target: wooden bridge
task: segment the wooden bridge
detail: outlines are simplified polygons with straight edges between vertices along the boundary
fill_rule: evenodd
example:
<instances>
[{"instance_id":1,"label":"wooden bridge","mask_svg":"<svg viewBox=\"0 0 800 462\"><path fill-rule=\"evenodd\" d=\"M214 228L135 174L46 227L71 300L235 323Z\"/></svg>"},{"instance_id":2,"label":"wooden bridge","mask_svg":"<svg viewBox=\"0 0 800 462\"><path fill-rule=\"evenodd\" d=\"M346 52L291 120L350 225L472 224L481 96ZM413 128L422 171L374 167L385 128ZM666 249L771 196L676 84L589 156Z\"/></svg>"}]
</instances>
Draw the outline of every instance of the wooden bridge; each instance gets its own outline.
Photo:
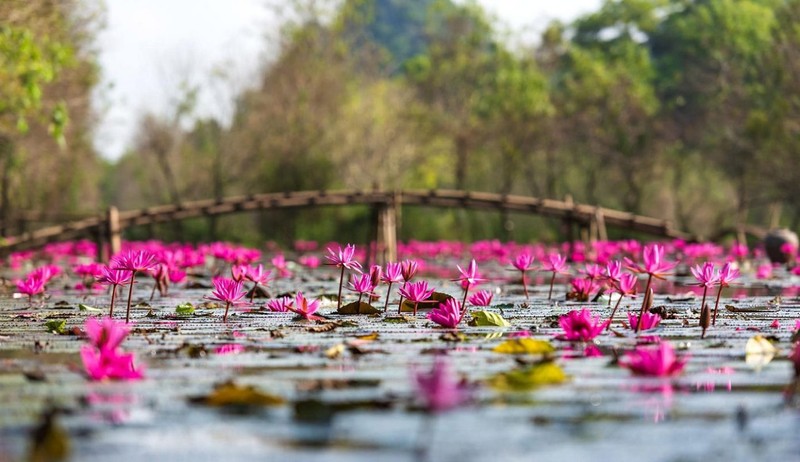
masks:
<instances>
[{"instance_id":1,"label":"wooden bridge","mask_svg":"<svg viewBox=\"0 0 800 462\"><path fill-rule=\"evenodd\" d=\"M202 200L121 212L112 206L105 215L81 219L24 233L0 242L0 253L36 248L48 243L83 238L94 238L102 252L119 252L121 235L126 228L200 217L207 217L254 211L323 206L372 205L376 213L375 238L384 260L396 260L397 212L404 205L531 213L562 220L571 229L574 224L584 231L585 238L606 239L606 226L620 228L661 237L694 240L693 236L673 228L670 221L637 215L601 207L557 200L513 195L449 190L408 190L388 192L348 190L330 191L308 191L255 194L229 197L219 200Z\"/></svg>"}]
</instances>

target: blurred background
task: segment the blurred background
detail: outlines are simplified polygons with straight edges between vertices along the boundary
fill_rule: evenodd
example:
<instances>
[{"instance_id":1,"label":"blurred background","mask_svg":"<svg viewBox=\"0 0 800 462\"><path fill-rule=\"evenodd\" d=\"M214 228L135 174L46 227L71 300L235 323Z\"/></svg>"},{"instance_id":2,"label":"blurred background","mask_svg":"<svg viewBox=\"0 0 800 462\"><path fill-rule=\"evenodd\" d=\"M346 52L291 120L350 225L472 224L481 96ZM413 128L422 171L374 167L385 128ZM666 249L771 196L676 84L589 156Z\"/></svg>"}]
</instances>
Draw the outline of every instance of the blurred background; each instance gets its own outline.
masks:
<instances>
[{"instance_id":1,"label":"blurred background","mask_svg":"<svg viewBox=\"0 0 800 462\"><path fill-rule=\"evenodd\" d=\"M546 1L358 0L236 1L4 0L0 4L0 227L5 235L15 234L20 223L56 222L97 213L114 204L122 210L246 193L343 188L448 188L565 199L673 220L678 228L707 237L739 223L798 228L800 181L796 172L800 148L800 0L618 0ZM128 237L188 241L227 239L253 244L269 239L284 243L297 239L357 241L369 233L371 210L357 207L265 212L190 221L130 231ZM533 216L405 208L399 238L556 240L560 223Z\"/></svg>"}]
</instances>

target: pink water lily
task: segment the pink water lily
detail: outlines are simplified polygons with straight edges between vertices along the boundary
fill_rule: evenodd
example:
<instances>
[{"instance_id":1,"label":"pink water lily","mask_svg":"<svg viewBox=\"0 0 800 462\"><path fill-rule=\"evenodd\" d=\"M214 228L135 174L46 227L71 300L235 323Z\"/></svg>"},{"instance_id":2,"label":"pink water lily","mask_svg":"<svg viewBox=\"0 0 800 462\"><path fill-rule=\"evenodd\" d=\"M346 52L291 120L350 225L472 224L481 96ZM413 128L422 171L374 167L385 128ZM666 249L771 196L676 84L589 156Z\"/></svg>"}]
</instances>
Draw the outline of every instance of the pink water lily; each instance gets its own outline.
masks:
<instances>
[{"instance_id":1,"label":"pink water lily","mask_svg":"<svg viewBox=\"0 0 800 462\"><path fill-rule=\"evenodd\" d=\"M629 369L636 375L655 376L670 376L682 373L688 358L678 358L675 353L674 348L667 342L662 342L653 347L638 347L634 350L626 354L624 358L620 361L620 365Z\"/></svg>"},{"instance_id":2,"label":"pink water lily","mask_svg":"<svg viewBox=\"0 0 800 462\"><path fill-rule=\"evenodd\" d=\"M127 270L131 272L131 282L129 287L129 291L126 310L126 323L130 321L130 311L132 298L132 294L135 282L136 272L146 272L154 268L157 263L154 253L144 250L139 251L129 251L114 257L111 262L110 267L116 269Z\"/></svg>"},{"instance_id":3,"label":"pink water lily","mask_svg":"<svg viewBox=\"0 0 800 462\"><path fill-rule=\"evenodd\" d=\"M121 343L129 333L130 327L126 324L117 322L110 318L105 318L99 321L94 318L87 318L84 328L89 344L82 347L80 353L86 372L90 379L97 381L106 379L117 380L134 380L143 378L142 370L134 365L134 354L122 352L120 348Z\"/></svg>"},{"instance_id":4,"label":"pink water lily","mask_svg":"<svg viewBox=\"0 0 800 462\"><path fill-rule=\"evenodd\" d=\"M44 293L45 289L45 281L39 277L35 276L29 276L25 279L16 282L17 289L19 292L28 296L29 304L32 304L32 296Z\"/></svg>"},{"instance_id":5,"label":"pink water lily","mask_svg":"<svg viewBox=\"0 0 800 462\"><path fill-rule=\"evenodd\" d=\"M626 257L624 260L628 268L637 273L649 275L645 287L643 301L641 306L639 319L640 323L643 318L643 314L646 308L645 305L651 284L653 278L664 279L678 263L664 261L664 255L665 251L663 246L656 244L644 247L643 254L643 264L639 264L632 261ZM641 330L641 325L637 325L636 331Z\"/></svg>"},{"instance_id":6,"label":"pink water lily","mask_svg":"<svg viewBox=\"0 0 800 462\"><path fill-rule=\"evenodd\" d=\"M561 256L560 254L550 254L544 262L543 261L542 269L546 271L552 272L549 288L548 296L548 300L552 300L552 293L555 280L557 274L566 272L567 270L566 258Z\"/></svg>"},{"instance_id":7,"label":"pink water lily","mask_svg":"<svg viewBox=\"0 0 800 462\"><path fill-rule=\"evenodd\" d=\"M105 285L110 285L112 289L109 314L109 318L113 316L114 305L118 286L129 284L131 280L132 272L128 270L111 268L104 266L101 271L101 275L97 279L98 282Z\"/></svg>"},{"instance_id":8,"label":"pink water lily","mask_svg":"<svg viewBox=\"0 0 800 462\"><path fill-rule=\"evenodd\" d=\"M459 325L463 318L466 310L462 310L461 304L456 300L452 298L448 298L445 302L439 304L439 306L428 313L427 318L441 326L453 329Z\"/></svg>"},{"instance_id":9,"label":"pink water lily","mask_svg":"<svg viewBox=\"0 0 800 462\"><path fill-rule=\"evenodd\" d=\"M212 280L214 287L212 295L209 299L226 303L223 319L223 322L227 322L227 316L231 305L242 304L241 299L247 294L243 287L243 282L227 278L218 277Z\"/></svg>"},{"instance_id":10,"label":"pink water lily","mask_svg":"<svg viewBox=\"0 0 800 462\"><path fill-rule=\"evenodd\" d=\"M491 305L493 297L493 293L488 290L482 290L477 292L470 296L468 300L470 304L474 306L487 307Z\"/></svg>"},{"instance_id":11,"label":"pink water lily","mask_svg":"<svg viewBox=\"0 0 800 462\"><path fill-rule=\"evenodd\" d=\"M362 297L365 294L371 295L373 290L375 289L375 285L373 279L369 273L363 273L359 275L352 275L351 280L348 284L348 290L355 292L359 294L358 303L360 305Z\"/></svg>"},{"instance_id":12,"label":"pink water lily","mask_svg":"<svg viewBox=\"0 0 800 462\"><path fill-rule=\"evenodd\" d=\"M633 313L628 313L627 315L629 323L630 328L635 330L638 326L642 325L640 330L644 331L652 329L658 326L662 318L657 314L653 314L645 310L644 318L640 324L639 319L637 315Z\"/></svg>"},{"instance_id":13,"label":"pink water lily","mask_svg":"<svg viewBox=\"0 0 800 462\"><path fill-rule=\"evenodd\" d=\"M419 303L424 301L431 297L433 293L433 289L428 287L428 283L425 281L418 281L420 282L410 283L399 289L399 294L414 303L414 315L416 316Z\"/></svg>"},{"instance_id":14,"label":"pink water lily","mask_svg":"<svg viewBox=\"0 0 800 462\"><path fill-rule=\"evenodd\" d=\"M267 306L271 311L276 312L284 312L291 311L294 306L293 304L294 302L292 298L287 296L283 296L275 299L272 299L267 302Z\"/></svg>"},{"instance_id":15,"label":"pink water lily","mask_svg":"<svg viewBox=\"0 0 800 462\"><path fill-rule=\"evenodd\" d=\"M384 312L388 311L388 306L391 289L393 284L403 282L402 269L402 264L395 262L388 262L386 265L381 278L382 281L388 284L384 308Z\"/></svg>"},{"instance_id":16,"label":"pink water lily","mask_svg":"<svg viewBox=\"0 0 800 462\"><path fill-rule=\"evenodd\" d=\"M311 320L320 319L320 317L313 314L318 310L320 304L319 300L310 301L300 292L298 292L295 297L295 302L294 307L289 307L289 309L307 320Z\"/></svg>"},{"instance_id":17,"label":"pink water lily","mask_svg":"<svg viewBox=\"0 0 800 462\"><path fill-rule=\"evenodd\" d=\"M358 273L361 273L361 264L354 259L355 250L355 246L351 244L347 244L344 248L339 247L338 251L334 251L330 246L327 250L329 254L325 256L327 262L326 264L340 268L340 277L337 301L337 310L341 308L341 296L345 269L349 269Z\"/></svg>"},{"instance_id":18,"label":"pink water lily","mask_svg":"<svg viewBox=\"0 0 800 462\"><path fill-rule=\"evenodd\" d=\"M716 296L715 305L712 318L712 325L715 325L717 316L719 301L723 288L728 287L737 279L739 278L740 274L739 270L730 262L726 262L719 271L718 278L718 292Z\"/></svg>"},{"instance_id":19,"label":"pink water lily","mask_svg":"<svg viewBox=\"0 0 800 462\"><path fill-rule=\"evenodd\" d=\"M611 323L613 322L615 314L621 302L625 296L634 296L636 293L638 279L632 273L623 273L614 281L612 281L612 288L620 295L612 311L608 321L606 329L610 329Z\"/></svg>"},{"instance_id":20,"label":"pink water lily","mask_svg":"<svg viewBox=\"0 0 800 462\"><path fill-rule=\"evenodd\" d=\"M600 316L593 316L588 309L585 308L580 311L571 311L559 318L559 324L564 332L556 337L561 340L589 342L599 335L607 327L607 322L602 322Z\"/></svg>"},{"instance_id":21,"label":"pink water lily","mask_svg":"<svg viewBox=\"0 0 800 462\"><path fill-rule=\"evenodd\" d=\"M521 276L523 288L524 293L527 301L529 299L529 295L527 285L526 272L533 269L532 264L534 259L535 258L528 253L524 253L517 256L512 262L512 266L521 272Z\"/></svg>"}]
</instances>

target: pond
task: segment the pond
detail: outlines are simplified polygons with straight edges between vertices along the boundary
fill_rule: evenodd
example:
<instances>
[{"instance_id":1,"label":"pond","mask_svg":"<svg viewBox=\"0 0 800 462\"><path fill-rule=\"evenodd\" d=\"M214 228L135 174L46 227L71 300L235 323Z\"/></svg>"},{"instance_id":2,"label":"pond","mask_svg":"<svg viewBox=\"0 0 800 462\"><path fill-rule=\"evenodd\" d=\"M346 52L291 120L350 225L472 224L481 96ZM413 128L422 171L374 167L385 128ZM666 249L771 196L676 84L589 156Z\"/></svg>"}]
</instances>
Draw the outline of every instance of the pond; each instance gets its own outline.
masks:
<instances>
[{"instance_id":1,"label":"pond","mask_svg":"<svg viewBox=\"0 0 800 462\"><path fill-rule=\"evenodd\" d=\"M438 327L422 313L397 315L397 294L387 314L349 315L337 314L338 269L294 267L293 275L269 282L266 290L273 295L299 291L321 300L322 320L310 321L264 309L265 298L256 298L254 305L234 308L224 324L221 309L209 303L211 273L200 271L164 296L150 300L152 280L143 277L133 293L132 331L122 345L144 369L143 381L89 381L78 352L87 341L80 331L88 317L106 313L110 298L106 292L63 289L76 281L66 278L42 300L3 296L0 307L0 461L27 460L38 428L40 440L69 444L70 460L89 461L351 460L413 461L577 460L706 461L800 460L800 411L788 391L795 371L789 358L800 302L793 292L796 276L779 269L767 284L746 272L738 286L724 292L716 325L701 339L700 299L689 278L670 276L667 285L658 285L652 305L666 316L656 328L637 335L623 323L624 315L589 344L560 341L559 316L586 307L603 320L609 317L612 306L604 297L595 302L564 301L568 278L559 275L550 301L547 273L534 277L527 301L519 280L499 262L480 263L486 279L477 287L495 294L487 310L507 320L507 327L459 325L458 331ZM413 379L415 373L427 372L442 357L461 380L469 399L444 412L428 413ZM683 373L665 377L637 376L617 361L655 336L674 347L686 363ZM520 337L547 341L556 351L545 354L505 354L494 351L497 346ZM553 363L566 375L566 380L518 382L507 374L531 369ZM451 277L424 277L439 292L461 297L455 265ZM619 313L639 312L641 297L623 300ZM238 405L213 405L226 389ZM47 321L65 321L60 334L48 332ZM387 287L379 287L374 305L381 311ZM178 315L175 307L190 302L196 311ZM777 351L753 347L756 335ZM118 300L115 318L124 313L124 300ZM356 295L345 292L346 301L355 301Z\"/></svg>"}]
</instances>

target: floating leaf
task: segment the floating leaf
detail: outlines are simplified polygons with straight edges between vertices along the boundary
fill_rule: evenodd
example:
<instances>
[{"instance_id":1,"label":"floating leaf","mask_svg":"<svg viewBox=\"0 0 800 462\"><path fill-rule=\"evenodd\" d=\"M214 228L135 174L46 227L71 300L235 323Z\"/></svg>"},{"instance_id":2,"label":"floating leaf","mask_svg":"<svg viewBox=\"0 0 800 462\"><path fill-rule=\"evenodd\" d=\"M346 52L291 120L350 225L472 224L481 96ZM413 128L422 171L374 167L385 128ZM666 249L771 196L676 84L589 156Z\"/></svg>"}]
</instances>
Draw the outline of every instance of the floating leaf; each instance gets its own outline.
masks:
<instances>
[{"instance_id":1,"label":"floating leaf","mask_svg":"<svg viewBox=\"0 0 800 462\"><path fill-rule=\"evenodd\" d=\"M368 303L362 302L354 302L341 306L337 311L337 313L342 314L373 314L382 313L377 309Z\"/></svg>"},{"instance_id":2,"label":"floating leaf","mask_svg":"<svg viewBox=\"0 0 800 462\"><path fill-rule=\"evenodd\" d=\"M80 304L78 305L79 311L93 313L101 313L102 311L103 310L93 307L84 304Z\"/></svg>"},{"instance_id":3,"label":"floating leaf","mask_svg":"<svg viewBox=\"0 0 800 462\"><path fill-rule=\"evenodd\" d=\"M56 417L55 411L50 410L45 412L39 425L32 433L29 452L26 460L34 462L51 462L64 460L68 459L71 451L70 444L69 435L59 423Z\"/></svg>"},{"instance_id":4,"label":"floating leaf","mask_svg":"<svg viewBox=\"0 0 800 462\"><path fill-rule=\"evenodd\" d=\"M547 354L556 351L552 344L544 340L539 340L531 338L518 338L508 340L496 346L492 351L497 353L510 354Z\"/></svg>"},{"instance_id":5,"label":"floating leaf","mask_svg":"<svg viewBox=\"0 0 800 462\"><path fill-rule=\"evenodd\" d=\"M735 306L731 305L725 305L725 308L729 311L736 313L757 312L775 312L779 311L779 307L767 305L768 306L756 306L745 308L739 308Z\"/></svg>"},{"instance_id":6,"label":"floating leaf","mask_svg":"<svg viewBox=\"0 0 800 462\"><path fill-rule=\"evenodd\" d=\"M454 299L451 295L434 291L429 299L418 304L418 311L422 311L431 310L437 308L440 304L445 302L449 299ZM402 302L401 312L414 312L414 303L406 299Z\"/></svg>"},{"instance_id":7,"label":"floating leaf","mask_svg":"<svg viewBox=\"0 0 800 462\"><path fill-rule=\"evenodd\" d=\"M526 391L533 390L542 386L561 383L569 379L560 366L551 361L546 361L527 367L497 374L489 379L489 384L494 388L500 391Z\"/></svg>"},{"instance_id":8,"label":"floating leaf","mask_svg":"<svg viewBox=\"0 0 800 462\"><path fill-rule=\"evenodd\" d=\"M180 315L190 315L194 314L195 310L193 304L189 302L185 302L176 306L176 313Z\"/></svg>"},{"instance_id":9,"label":"floating leaf","mask_svg":"<svg viewBox=\"0 0 800 462\"><path fill-rule=\"evenodd\" d=\"M374 341L378 339L380 334L376 331L370 332L372 333L362 335L358 335L355 337L357 340L364 341Z\"/></svg>"},{"instance_id":10,"label":"floating leaf","mask_svg":"<svg viewBox=\"0 0 800 462\"><path fill-rule=\"evenodd\" d=\"M384 323L397 324L406 324L414 321L414 319L404 316L400 315L402 316L390 316L384 317L383 321Z\"/></svg>"},{"instance_id":11,"label":"floating leaf","mask_svg":"<svg viewBox=\"0 0 800 462\"><path fill-rule=\"evenodd\" d=\"M325 356L331 359L335 359L341 356L345 349L345 345L340 343L331 347L325 351Z\"/></svg>"},{"instance_id":12,"label":"floating leaf","mask_svg":"<svg viewBox=\"0 0 800 462\"><path fill-rule=\"evenodd\" d=\"M496 313L488 311L471 312L473 319L469 325L478 326L510 327L512 325L500 315Z\"/></svg>"},{"instance_id":13,"label":"floating leaf","mask_svg":"<svg viewBox=\"0 0 800 462\"><path fill-rule=\"evenodd\" d=\"M219 385L207 396L191 398L191 402L213 406L238 406L242 407L257 406L271 406L283 404L285 400L278 396L265 393L252 386L245 386L237 385L231 382L227 382Z\"/></svg>"},{"instance_id":14,"label":"floating leaf","mask_svg":"<svg viewBox=\"0 0 800 462\"><path fill-rule=\"evenodd\" d=\"M51 320L46 322L45 326L48 332L56 334L64 334L66 326L66 320L54 319L56 320Z\"/></svg>"},{"instance_id":15,"label":"floating leaf","mask_svg":"<svg viewBox=\"0 0 800 462\"><path fill-rule=\"evenodd\" d=\"M748 340L745 347L745 360L747 365L757 370L768 364L774 358L778 351L768 339L760 335L756 335Z\"/></svg>"}]
</instances>

